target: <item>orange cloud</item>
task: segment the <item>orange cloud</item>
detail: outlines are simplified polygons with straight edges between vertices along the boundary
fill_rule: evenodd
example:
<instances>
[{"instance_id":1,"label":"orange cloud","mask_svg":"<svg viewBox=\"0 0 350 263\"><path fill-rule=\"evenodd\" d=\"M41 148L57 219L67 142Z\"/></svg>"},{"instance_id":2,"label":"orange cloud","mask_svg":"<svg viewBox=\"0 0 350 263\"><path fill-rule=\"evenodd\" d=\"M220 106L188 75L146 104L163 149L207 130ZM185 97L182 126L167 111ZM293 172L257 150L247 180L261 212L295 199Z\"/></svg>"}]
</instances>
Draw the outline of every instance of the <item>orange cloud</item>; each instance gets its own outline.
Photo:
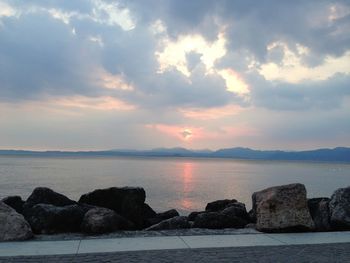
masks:
<instances>
[{"instance_id":1,"label":"orange cloud","mask_svg":"<svg viewBox=\"0 0 350 263\"><path fill-rule=\"evenodd\" d=\"M135 106L127 103L116 98L107 96L103 97L95 97L93 98L81 96L74 96L76 97L72 97L62 98L56 99L49 104L51 104L64 107L77 108L91 109L98 110L121 110L123 111L132 110L136 108Z\"/></svg>"},{"instance_id":2,"label":"orange cloud","mask_svg":"<svg viewBox=\"0 0 350 263\"><path fill-rule=\"evenodd\" d=\"M189 141L203 137L203 135L202 128L193 127L185 126L165 125L163 124L148 124L147 126L146 124L146 128L153 129L172 137L176 138L181 141Z\"/></svg>"},{"instance_id":3,"label":"orange cloud","mask_svg":"<svg viewBox=\"0 0 350 263\"><path fill-rule=\"evenodd\" d=\"M132 91L135 89L134 88L131 84L126 81L125 76L121 74L115 75L108 72L102 69L97 69L96 72L96 77L95 81L97 85L107 89L121 90L128 91Z\"/></svg>"},{"instance_id":4,"label":"orange cloud","mask_svg":"<svg viewBox=\"0 0 350 263\"><path fill-rule=\"evenodd\" d=\"M244 110L242 107L235 105L227 105L227 106L211 108L207 109L196 108L186 109L179 109L179 110L185 117L200 120L207 120L218 119L229 116L235 115L239 113Z\"/></svg>"},{"instance_id":5,"label":"orange cloud","mask_svg":"<svg viewBox=\"0 0 350 263\"><path fill-rule=\"evenodd\" d=\"M239 126L230 126L222 127L221 129L223 133L227 137L233 137L250 136L255 136L259 134L257 130L251 127L245 125L241 125Z\"/></svg>"},{"instance_id":6,"label":"orange cloud","mask_svg":"<svg viewBox=\"0 0 350 263\"><path fill-rule=\"evenodd\" d=\"M146 128L155 130L160 132L171 137L178 139L179 141L188 142L196 140L196 141L205 140L211 140L230 139L245 136L253 136L258 135L258 131L254 129L245 125L229 126L222 127L217 130L213 131L206 130L202 127L178 126L174 125L154 124L147 124Z\"/></svg>"}]
</instances>

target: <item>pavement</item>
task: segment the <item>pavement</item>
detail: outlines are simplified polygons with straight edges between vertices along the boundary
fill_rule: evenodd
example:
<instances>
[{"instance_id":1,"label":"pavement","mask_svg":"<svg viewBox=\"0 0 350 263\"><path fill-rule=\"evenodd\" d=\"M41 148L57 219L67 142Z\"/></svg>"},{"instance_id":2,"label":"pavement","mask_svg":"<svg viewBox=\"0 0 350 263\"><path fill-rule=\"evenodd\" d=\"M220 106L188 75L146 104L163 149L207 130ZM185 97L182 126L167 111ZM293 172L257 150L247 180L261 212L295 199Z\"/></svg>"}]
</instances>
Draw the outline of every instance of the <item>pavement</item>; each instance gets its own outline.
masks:
<instances>
[{"instance_id":1,"label":"pavement","mask_svg":"<svg viewBox=\"0 0 350 263\"><path fill-rule=\"evenodd\" d=\"M276 234L268 234L264 233L253 234L217 235L179 236L135 237L100 239L85 239L57 241L0 242L0 262L131 262L350 262L350 230L342 232L302 233Z\"/></svg>"}]
</instances>

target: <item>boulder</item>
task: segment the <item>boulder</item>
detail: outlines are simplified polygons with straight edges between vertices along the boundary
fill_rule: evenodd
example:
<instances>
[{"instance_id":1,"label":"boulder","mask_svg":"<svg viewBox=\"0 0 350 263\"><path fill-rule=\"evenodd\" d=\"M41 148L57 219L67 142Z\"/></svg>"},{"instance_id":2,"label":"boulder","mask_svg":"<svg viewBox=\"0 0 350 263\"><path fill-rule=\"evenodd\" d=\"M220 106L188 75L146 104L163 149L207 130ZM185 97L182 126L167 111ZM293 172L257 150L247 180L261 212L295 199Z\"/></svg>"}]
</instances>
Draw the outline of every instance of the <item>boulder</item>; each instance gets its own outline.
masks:
<instances>
[{"instance_id":1,"label":"boulder","mask_svg":"<svg viewBox=\"0 0 350 263\"><path fill-rule=\"evenodd\" d=\"M81 230L86 233L99 234L113 232L119 230L130 230L134 229L134 225L132 223L116 213L116 212L110 209L106 208L97 207L88 211L85 215L82 222L81 226Z\"/></svg>"},{"instance_id":2,"label":"boulder","mask_svg":"<svg viewBox=\"0 0 350 263\"><path fill-rule=\"evenodd\" d=\"M248 213L250 222L254 223L255 225L256 221L256 211L253 209L251 209Z\"/></svg>"},{"instance_id":3,"label":"boulder","mask_svg":"<svg viewBox=\"0 0 350 263\"><path fill-rule=\"evenodd\" d=\"M179 229L183 229L190 228L190 224L186 216L177 216L163 221L150 227L146 228L147 231L154 230L164 230Z\"/></svg>"},{"instance_id":4,"label":"boulder","mask_svg":"<svg viewBox=\"0 0 350 263\"><path fill-rule=\"evenodd\" d=\"M32 238L33 234L30 226L21 214L17 213L14 209L7 205L3 202L0 202L0 241L5 241L26 240Z\"/></svg>"},{"instance_id":5,"label":"boulder","mask_svg":"<svg viewBox=\"0 0 350 263\"><path fill-rule=\"evenodd\" d=\"M206 206L205 210L209 212L215 212L220 211L224 209L230 205L238 202L236 201L238 200L232 199L233 200L225 199L223 200L219 200L212 202L208 203Z\"/></svg>"},{"instance_id":6,"label":"boulder","mask_svg":"<svg viewBox=\"0 0 350 263\"><path fill-rule=\"evenodd\" d=\"M193 226L195 228L199 228L218 229L229 228L231 225L230 218L218 212L205 212L207 213L202 213L197 215L194 221Z\"/></svg>"},{"instance_id":7,"label":"boulder","mask_svg":"<svg viewBox=\"0 0 350 263\"><path fill-rule=\"evenodd\" d=\"M31 226L34 233L41 234L53 234L57 233L78 232L80 231L80 227L84 217L84 214L87 212L85 208L76 204L72 205L64 206L56 206L49 204L37 204L32 207L25 210L25 217Z\"/></svg>"},{"instance_id":8,"label":"boulder","mask_svg":"<svg viewBox=\"0 0 350 263\"><path fill-rule=\"evenodd\" d=\"M333 194L329 203L330 215L331 226L336 229L339 230L350 230L350 185L349 187L337 189Z\"/></svg>"},{"instance_id":9,"label":"boulder","mask_svg":"<svg viewBox=\"0 0 350 263\"><path fill-rule=\"evenodd\" d=\"M246 208L244 204L239 202L236 202L226 207L226 208L221 211L221 213L225 215L230 216L238 217L248 222L250 221L249 213L248 215Z\"/></svg>"},{"instance_id":10,"label":"boulder","mask_svg":"<svg viewBox=\"0 0 350 263\"><path fill-rule=\"evenodd\" d=\"M143 214L144 218L153 218L158 216L158 214L146 203L144 204L143 205Z\"/></svg>"},{"instance_id":11,"label":"boulder","mask_svg":"<svg viewBox=\"0 0 350 263\"><path fill-rule=\"evenodd\" d=\"M191 221L195 221L195 220L198 215L203 213L207 213L207 211L194 211L196 212L191 212L188 216L188 220Z\"/></svg>"},{"instance_id":12,"label":"boulder","mask_svg":"<svg viewBox=\"0 0 350 263\"><path fill-rule=\"evenodd\" d=\"M156 213L148 205L144 203L146 198L145 192L143 188L135 187L124 187L120 188L114 187L110 187L112 188L94 190L94 191L83 195L80 197L79 202L96 206L108 208L114 210L118 214L133 222L138 229L142 229L145 225L148 218L156 217Z\"/></svg>"},{"instance_id":13,"label":"boulder","mask_svg":"<svg viewBox=\"0 0 350 263\"><path fill-rule=\"evenodd\" d=\"M49 188L43 187L36 187L26 201L23 207L24 210L33 207L34 205L41 204L49 204L55 206L64 206L76 204L76 202L61 194L56 192Z\"/></svg>"},{"instance_id":14,"label":"boulder","mask_svg":"<svg viewBox=\"0 0 350 263\"><path fill-rule=\"evenodd\" d=\"M157 217L162 219L163 220L169 219L175 217L179 216L179 214L177 210L173 209L160 213L157 214Z\"/></svg>"},{"instance_id":15,"label":"boulder","mask_svg":"<svg viewBox=\"0 0 350 263\"><path fill-rule=\"evenodd\" d=\"M227 214L223 214L222 212L207 212L205 213L201 213L197 215L194 221L193 226L195 228L221 229L226 228L243 228L247 223L247 221L246 221L241 218L231 215Z\"/></svg>"},{"instance_id":16,"label":"boulder","mask_svg":"<svg viewBox=\"0 0 350 263\"><path fill-rule=\"evenodd\" d=\"M151 217L147 219L146 218L145 227L147 227L160 223L160 222L174 217L179 216L179 213L174 209L172 209L161 213L157 213L154 217Z\"/></svg>"},{"instance_id":17,"label":"boulder","mask_svg":"<svg viewBox=\"0 0 350 263\"><path fill-rule=\"evenodd\" d=\"M299 184L290 184L286 185L273 187L257 192L253 194L253 208L256 212L257 221L256 224L257 230L265 232L283 232L306 231L312 230L314 226L307 204L305 185Z\"/></svg>"},{"instance_id":18,"label":"boulder","mask_svg":"<svg viewBox=\"0 0 350 263\"><path fill-rule=\"evenodd\" d=\"M318 231L328 231L331 229L330 222L330 218L329 203L330 199L328 198L311 198L313 199L308 199L308 205L310 213L315 225L315 230Z\"/></svg>"},{"instance_id":19,"label":"boulder","mask_svg":"<svg viewBox=\"0 0 350 263\"><path fill-rule=\"evenodd\" d=\"M20 213L21 214L23 210L23 208L24 202L20 196L10 196L3 198L1 201L3 202L9 206L16 210L16 212Z\"/></svg>"}]
</instances>

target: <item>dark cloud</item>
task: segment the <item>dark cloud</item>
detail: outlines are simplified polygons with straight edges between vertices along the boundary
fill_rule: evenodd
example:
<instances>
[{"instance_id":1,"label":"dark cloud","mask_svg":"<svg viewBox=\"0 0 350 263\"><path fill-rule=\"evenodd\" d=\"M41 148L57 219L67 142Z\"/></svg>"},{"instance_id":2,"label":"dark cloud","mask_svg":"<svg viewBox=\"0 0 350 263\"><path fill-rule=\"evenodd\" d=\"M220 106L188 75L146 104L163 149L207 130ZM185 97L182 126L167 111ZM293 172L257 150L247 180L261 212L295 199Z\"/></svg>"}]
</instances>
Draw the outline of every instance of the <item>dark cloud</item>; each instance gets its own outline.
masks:
<instances>
[{"instance_id":1,"label":"dark cloud","mask_svg":"<svg viewBox=\"0 0 350 263\"><path fill-rule=\"evenodd\" d=\"M30 14L24 15L19 18L8 18L4 21L4 25L0 32L0 96L1 100L15 100L36 98L40 96L61 94L65 95L82 94L80 93L90 94L94 93L93 87L86 78L89 71L89 65L95 56L93 48L86 45L81 41L77 40L69 28L61 22L46 15L39 15Z\"/></svg>"},{"instance_id":2,"label":"dark cloud","mask_svg":"<svg viewBox=\"0 0 350 263\"><path fill-rule=\"evenodd\" d=\"M278 110L305 110L313 108L317 108L322 110L326 110L341 107L344 99L350 95L350 74L337 74L326 80L314 81L310 81L297 84L291 84L276 81L272 82L267 81L261 76L255 74L248 77L250 83L252 95L253 104L257 106Z\"/></svg>"}]
</instances>

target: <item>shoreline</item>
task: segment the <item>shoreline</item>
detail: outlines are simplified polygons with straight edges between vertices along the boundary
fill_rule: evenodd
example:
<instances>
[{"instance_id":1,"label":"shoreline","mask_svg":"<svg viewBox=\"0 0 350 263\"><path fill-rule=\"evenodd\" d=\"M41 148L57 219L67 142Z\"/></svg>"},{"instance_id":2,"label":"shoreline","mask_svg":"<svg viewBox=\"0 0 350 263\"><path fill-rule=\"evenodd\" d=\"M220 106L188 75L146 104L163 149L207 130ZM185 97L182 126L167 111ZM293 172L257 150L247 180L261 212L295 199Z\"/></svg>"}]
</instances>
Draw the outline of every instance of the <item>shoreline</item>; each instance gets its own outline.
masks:
<instances>
[{"instance_id":1,"label":"shoreline","mask_svg":"<svg viewBox=\"0 0 350 263\"><path fill-rule=\"evenodd\" d=\"M50 155L32 154L1 154L0 152L0 157L11 158L11 157L18 158L45 158L49 159L53 158L60 159L114 159L141 160L139 159L145 160L149 159L152 160L165 160L169 159L176 160L185 160L206 161L210 160L217 161L221 161L259 162L266 163L270 162L277 163L299 163L322 164L337 164L350 165L350 161L340 161L322 160L284 159L268 159L248 158L226 157L207 157L193 156L195 157L187 156L165 156L151 155L147 156L141 155L103 155L95 154L97 155L71 154L54 154Z\"/></svg>"},{"instance_id":2,"label":"shoreline","mask_svg":"<svg viewBox=\"0 0 350 263\"><path fill-rule=\"evenodd\" d=\"M181 216L177 210L173 209L158 213L153 210L146 202L146 191L140 187L113 187L95 190L82 195L77 202L49 188L43 187L36 187L25 202L20 196L8 196L0 201L0 220L4 222L0 227L0 241L23 240L33 239L38 240L60 240L136 237L212 235L220 234L227 235L247 233L289 233L350 231L349 211L347 208L350 204L350 187L336 189L332 196L307 199L307 194L305 185L298 183L267 188L252 194L252 209L247 212L246 205L235 199L223 199L209 202L203 210L193 211L187 216Z\"/></svg>"}]
</instances>

